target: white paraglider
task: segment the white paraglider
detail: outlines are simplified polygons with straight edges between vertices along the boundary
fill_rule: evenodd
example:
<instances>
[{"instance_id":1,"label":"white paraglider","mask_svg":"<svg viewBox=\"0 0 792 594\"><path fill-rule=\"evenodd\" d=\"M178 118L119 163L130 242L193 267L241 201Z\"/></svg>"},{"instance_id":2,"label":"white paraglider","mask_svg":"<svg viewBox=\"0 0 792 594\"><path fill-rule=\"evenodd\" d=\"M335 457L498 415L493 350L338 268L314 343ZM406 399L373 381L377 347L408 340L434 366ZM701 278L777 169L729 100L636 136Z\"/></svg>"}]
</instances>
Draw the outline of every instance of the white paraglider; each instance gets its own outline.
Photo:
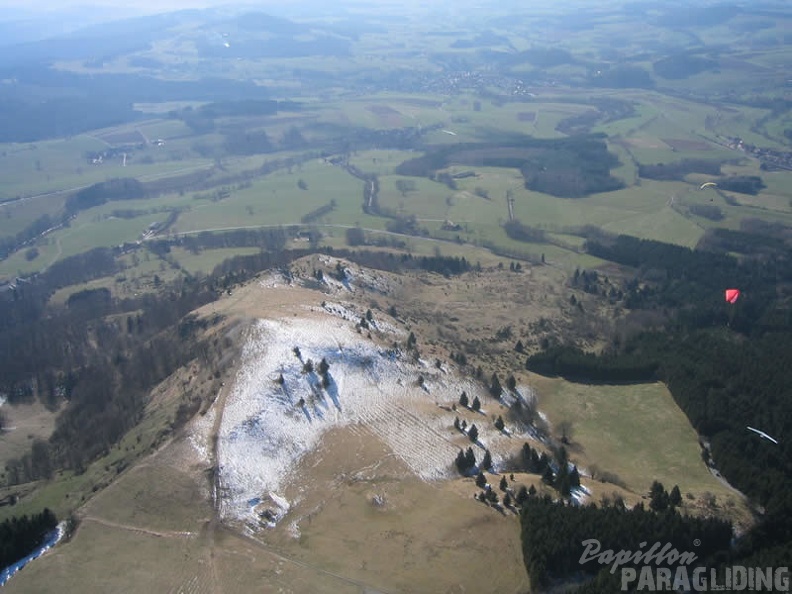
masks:
<instances>
[{"instance_id":1,"label":"white paraglider","mask_svg":"<svg viewBox=\"0 0 792 594\"><path fill-rule=\"evenodd\" d=\"M747 429L752 431L756 433L762 437L772 442L777 445L778 445L778 441L770 436L766 433L760 430L748 426Z\"/></svg>"}]
</instances>

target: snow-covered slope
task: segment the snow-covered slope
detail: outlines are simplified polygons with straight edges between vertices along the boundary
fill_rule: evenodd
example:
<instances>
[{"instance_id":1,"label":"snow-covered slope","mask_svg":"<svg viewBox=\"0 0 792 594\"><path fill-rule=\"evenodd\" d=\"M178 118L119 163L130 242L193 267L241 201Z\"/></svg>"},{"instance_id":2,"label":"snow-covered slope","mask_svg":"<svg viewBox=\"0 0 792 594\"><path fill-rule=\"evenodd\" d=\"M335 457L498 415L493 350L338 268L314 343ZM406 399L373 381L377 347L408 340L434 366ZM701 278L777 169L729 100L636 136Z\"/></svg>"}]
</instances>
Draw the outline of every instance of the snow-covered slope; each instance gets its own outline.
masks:
<instances>
[{"instance_id":1,"label":"snow-covered slope","mask_svg":"<svg viewBox=\"0 0 792 594\"><path fill-rule=\"evenodd\" d=\"M433 415L421 415L419 408L454 402L463 389L470 393L477 389L468 381L412 361L406 354L384 348L356 331L351 323L326 310L310 317L258 321L246 346L236 380L226 402L219 434L218 451L221 493L221 515L228 519L253 519L254 509L259 515L262 500L277 503L275 522L288 506L279 493L299 459L318 444L323 433L330 427L361 424L379 436L418 476L428 480L450 476L458 449L450 440L448 421ZM324 357L329 365L329 384L324 388L317 366ZM303 366L310 359L315 370L306 374ZM420 373L426 378L423 388L416 383ZM299 358L294 351L294 346L299 348ZM393 335L390 342L401 337Z\"/></svg>"}]
</instances>

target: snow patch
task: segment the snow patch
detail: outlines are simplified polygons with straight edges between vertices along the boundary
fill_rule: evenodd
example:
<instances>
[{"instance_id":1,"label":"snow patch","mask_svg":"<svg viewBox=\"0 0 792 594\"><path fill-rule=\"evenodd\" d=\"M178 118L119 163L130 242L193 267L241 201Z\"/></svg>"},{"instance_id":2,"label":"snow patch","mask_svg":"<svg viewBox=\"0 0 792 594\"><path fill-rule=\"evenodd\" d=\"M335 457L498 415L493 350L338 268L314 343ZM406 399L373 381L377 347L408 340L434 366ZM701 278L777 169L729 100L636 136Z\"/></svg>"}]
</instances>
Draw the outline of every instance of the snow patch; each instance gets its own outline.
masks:
<instances>
[{"instance_id":1,"label":"snow patch","mask_svg":"<svg viewBox=\"0 0 792 594\"><path fill-rule=\"evenodd\" d=\"M580 485L581 486L571 489L570 496L573 501L578 505L584 505L591 495L591 491L587 487Z\"/></svg>"},{"instance_id":2,"label":"snow patch","mask_svg":"<svg viewBox=\"0 0 792 594\"><path fill-rule=\"evenodd\" d=\"M288 510L288 504L279 494L293 474L296 465L304 454L317 447L325 431L332 427L364 425L380 437L415 474L426 480L441 479L452 474L452 464L458 449L450 440L447 419L430 416L424 419L417 410L417 404L429 402L455 402L463 389L472 395L481 388L465 380L455 380L447 374L428 373L403 357L399 351L385 349L357 334L349 323L328 315L321 318L258 321L242 353L242 361L233 387L228 395L219 432L218 447L221 516L261 523L260 509L252 514L250 500L268 495L279 510ZM323 357L330 364L328 384L325 388L316 368ZM431 397L417 386L415 381L421 372L432 391ZM265 523L277 522L283 514L271 509ZM306 373L303 366L310 358L316 371ZM333 303L332 313L336 315L347 308ZM299 347L300 357L295 356L294 347ZM283 384L276 381L282 374Z\"/></svg>"},{"instance_id":3,"label":"snow patch","mask_svg":"<svg viewBox=\"0 0 792 594\"><path fill-rule=\"evenodd\" d=\"M207 464L211 461L210 450L210 446L208 437L212 426L213 426L216 414L216 406L213 404L204 416L197 416L192 425L188 437L188 441L200 458L201 462Z\"/></svg>"}]
</instances>

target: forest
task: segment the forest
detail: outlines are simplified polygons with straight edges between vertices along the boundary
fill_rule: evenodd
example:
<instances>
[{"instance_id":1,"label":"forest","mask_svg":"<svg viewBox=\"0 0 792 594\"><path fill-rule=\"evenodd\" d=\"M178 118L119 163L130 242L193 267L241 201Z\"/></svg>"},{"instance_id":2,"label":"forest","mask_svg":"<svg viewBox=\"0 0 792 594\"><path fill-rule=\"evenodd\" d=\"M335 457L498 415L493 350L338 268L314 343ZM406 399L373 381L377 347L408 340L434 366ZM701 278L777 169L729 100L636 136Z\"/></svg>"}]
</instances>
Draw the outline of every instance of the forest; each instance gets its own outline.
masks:
<instances>
[{"instance_id":1,"label":"forest","mask_svg":"<svg viewBox=\"0 0 792 594\"><path fill-rule=\"evenodd\" d=\"M634 278L626 283L625 302L629 308L669 311L665 328L636 331L620 344L614 343L600 355L586 354L572 344L551 347L528 358L526 368L547 375L562 375L578 381L612 382L662 380L697 432L710 443L702 452L705 462L716 466L727 480L766 511L760 522L731 553L738 560L760 560L766 564L783 566L792 556L792 446L784 437L776 445L746 430L747 426L758 427L772 436L787 436L792 430L792 402L786 395L792 382L792 311L789 300L789 288L792 283L792 252L783 244L747 233L731 231L715 234L732 243L741 258L620 236L611 242L588 241L588 252L638 269ZM743 292L735 304L725 303L722 291L735 286Z\"/></svg>"},{"instance_id":2,"label":"forest","mask_svg":"<svg viewBox=\"0 0 792 594\"><path fill-rule=\"evenodd\" d=\"M49 509L45 508L41 513L29 517L25 515L5 520L0 526L0 567L4 568L24 558L43 543L47 534L57 526L57 520L55 516Z\"/></svg>"},{"instance_id":3,"label":"forest","mask_svg":"<svg viewBox=\"0 0 792 594\"><path fill-rule=\"evenodd\" d=\"M268 99L269 91L251 82L207 78L193 81L168 81L136 74L106 74L96 77L55 70L39 63L0 68L0 78L16 79L18 84L0 86L0 142L29 142L72 135L141 119L144 115L133 109L133 103L190 100L206 100L221 103L225 101Z\"/></svg>"},{"instance_id":4,"label":"forest","mask_svg":"<svg viewBox=\"0 0 792 594\"><path fill-rule=\"evenodd\" d=\"M530 496L523 502L520 516L523 554L532 585L537 588L582 575L589 577L602 573L610 575L610 563L606 566L593 559L580 563L585 549L582 543L590 539L598 540L602 550L619 550L640 551L640 542L649 543L646 550L655 542L668 543L680 553L691 551L693 540L698 539L701 544L694 550L697 561L704 562L729 549L732 532L730 523L714 518L698 518L680 515L671 504L662 505L661 500L671 498L657 482L652 488L658 489L658 497L652 499L648 510L641 502L632 509L625 508L622 502L618 501L611 505L597 507L593 504L579 507L561 500L555 501L549 496ZM614 576L616 588L601 591L611 593L620 591L620 573L617 569ZM580 592L588 592L584 587Z\"/></svg>"},{"instance_id":5,"label":"forest","mask_svg":"<svg viewBox=\"0 0 792 594\"><path fill-rule=\"evenodd\" d=\"M57 417L55 429L48 441L35 440L29 452L5 465L7 485L50 478L57 469L70 469L80 473L138 422L151 387L196 357L206 358L211 349L196 337L202 326L185 317L192 310L217 298L219 294L267 269L281 267L316 250L284 250L286 229L266 230L239 230L221 234L207 233L151 243L152 252L164 256L174 244L195 251L206 248L258 246L267 251L228 259L205 278L188 277L161 287L158 293L114 300L105 289L79 291L70 297L64 308L46 304L56 289L122 271L115 257L121 250L100 248L64 260L0 296L0 389L13 402L36 398L53 410L63 398L71 404ZM464 257L418 257L370 251L354 252L325 248L321 252L348 258L363 265L390 271L421 269L449 276L466 273L474 268Z\"/></svg>"},{"instance_id":6,"label":"forest","mask_svg":"<svg viewBox=\"0 0 792 594\"><path fill-rule=\"evenodd\" d=\"M426 147L426 155L403 162L394 170L399 175L435 178L440 176L436 173L452 163L473 166L518 168L523 175L526 188L561 197L577 198L594 193L616 190L625 186L621 180L610 175L610 169L619 166L618 158L607 150L604 134L581 135L558 139L539 139L517 135L505 136L496 142L480 143L462 143L449 147Z\"/></svg>"}]
</instances>

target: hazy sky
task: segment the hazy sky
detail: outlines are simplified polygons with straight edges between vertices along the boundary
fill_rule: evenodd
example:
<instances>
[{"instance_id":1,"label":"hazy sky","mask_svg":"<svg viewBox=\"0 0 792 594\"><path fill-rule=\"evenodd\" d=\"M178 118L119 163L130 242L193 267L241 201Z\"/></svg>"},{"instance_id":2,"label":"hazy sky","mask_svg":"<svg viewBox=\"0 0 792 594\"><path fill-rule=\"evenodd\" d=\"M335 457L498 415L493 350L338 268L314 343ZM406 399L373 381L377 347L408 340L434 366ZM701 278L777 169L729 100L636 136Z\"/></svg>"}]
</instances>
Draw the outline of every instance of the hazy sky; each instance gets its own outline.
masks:
<instances>
[{"instance_id":1,"label":"hazy sky","mask_svg":"<svg viewBox=\"0 0 792 594\"><path fill-rule=\"evenodd\" d=\"M254 2L219 0L125 0L121 1L117 0L0 0L0 18L4 9L24 10L28 12L40 14L67 9L77 8L88 9L95 7L121 9L126 12L143 14L148 13L155 13L187 8L200 8L230 5L243 5L247 4L262 7L284 5L284 1L270 0L261 0Z\"/></svg>"}]
</instances>

